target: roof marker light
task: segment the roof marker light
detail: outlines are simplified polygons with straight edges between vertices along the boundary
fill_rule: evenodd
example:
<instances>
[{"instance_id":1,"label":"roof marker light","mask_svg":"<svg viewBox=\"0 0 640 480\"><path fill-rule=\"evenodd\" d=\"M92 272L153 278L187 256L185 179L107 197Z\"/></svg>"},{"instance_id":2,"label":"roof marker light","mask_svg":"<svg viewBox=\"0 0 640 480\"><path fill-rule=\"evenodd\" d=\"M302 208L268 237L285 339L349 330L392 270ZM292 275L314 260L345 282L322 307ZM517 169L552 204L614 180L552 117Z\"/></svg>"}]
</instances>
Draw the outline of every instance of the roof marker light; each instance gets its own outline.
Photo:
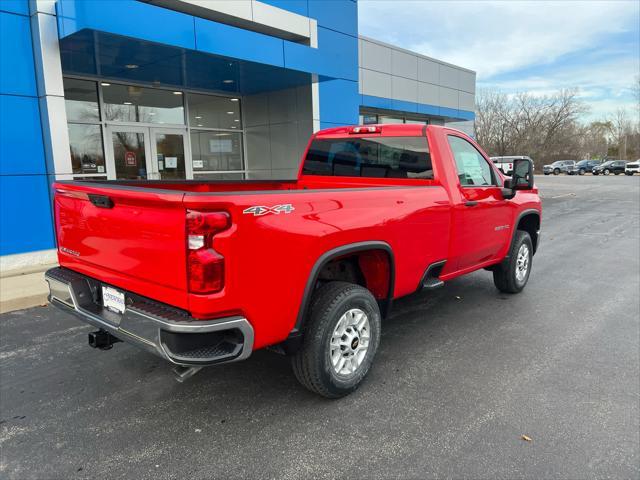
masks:
<instances>
[{"instance_id":1,"label":"roof marker light","mask_svg":"<svg viewBox=\"0 0 640 480\"><path fill-rule=\"evenodd\" d=\"M358 134L377 133L381 133L381 127L377 126L359 126L357 127L353 127L350 132L352 134Z\"/></svg>"}]
</instances>

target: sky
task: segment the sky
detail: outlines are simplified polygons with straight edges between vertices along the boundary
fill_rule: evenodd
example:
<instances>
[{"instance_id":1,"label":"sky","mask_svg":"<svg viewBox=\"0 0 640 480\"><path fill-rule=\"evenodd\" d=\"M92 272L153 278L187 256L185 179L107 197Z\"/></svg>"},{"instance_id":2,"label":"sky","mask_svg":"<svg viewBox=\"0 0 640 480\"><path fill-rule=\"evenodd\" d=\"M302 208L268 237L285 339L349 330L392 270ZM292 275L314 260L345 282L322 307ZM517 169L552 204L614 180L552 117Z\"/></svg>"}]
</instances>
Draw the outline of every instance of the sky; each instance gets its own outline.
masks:
<instances>
[{"instance_id":1,"label":"sky","mask_svg":"<svg viewBox=\"0 0 640 480\"><path fill-rule=\"evenodd\" d=\"M631 113L636 102L631 88L640 74L640 0L587 1L583 0L548 1L374 0L359 0L359 29L361 34L476 71L478 88L498 89L506 93L525 92L542 95L564 88L578 88L580 97L591 109L585 120L602 119L612 115L619 108L626 108Z\"/></svg>"}]
</instances>

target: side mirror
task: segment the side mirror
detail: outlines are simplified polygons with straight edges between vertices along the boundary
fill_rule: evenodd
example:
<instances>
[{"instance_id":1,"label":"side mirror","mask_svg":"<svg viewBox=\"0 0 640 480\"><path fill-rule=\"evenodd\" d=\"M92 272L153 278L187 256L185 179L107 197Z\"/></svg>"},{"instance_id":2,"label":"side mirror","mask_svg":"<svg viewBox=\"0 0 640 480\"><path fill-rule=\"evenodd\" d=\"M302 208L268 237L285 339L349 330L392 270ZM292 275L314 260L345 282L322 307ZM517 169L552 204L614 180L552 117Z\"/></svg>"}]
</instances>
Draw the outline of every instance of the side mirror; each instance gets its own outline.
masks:
<instances>
[{"instance_id":1,"label":"side mirror","mask_svg":"<svg viewBox=\"0 0 640 480\"><path fill-rule=\"evenodd\" d=\"M513 169L513 173L511 181L511 187L515 190L531 190L534 186L533 164L529 160L523 159L518 159L514 161Z\"/></svg>"},{"instance_id":2,"label":"side mirror","mask_svg":"<svg viewBox=\"0 0 640 480\"><path fill-rule=\"evenodd\" d=\"M517 190L525 190L532 189L534 185L533 174L533 164L529 160L523 159L514 160L512 177L505 179L504 186L501 190L504 199L510 199L514 198Z\"/></svg>"}]
</instances>

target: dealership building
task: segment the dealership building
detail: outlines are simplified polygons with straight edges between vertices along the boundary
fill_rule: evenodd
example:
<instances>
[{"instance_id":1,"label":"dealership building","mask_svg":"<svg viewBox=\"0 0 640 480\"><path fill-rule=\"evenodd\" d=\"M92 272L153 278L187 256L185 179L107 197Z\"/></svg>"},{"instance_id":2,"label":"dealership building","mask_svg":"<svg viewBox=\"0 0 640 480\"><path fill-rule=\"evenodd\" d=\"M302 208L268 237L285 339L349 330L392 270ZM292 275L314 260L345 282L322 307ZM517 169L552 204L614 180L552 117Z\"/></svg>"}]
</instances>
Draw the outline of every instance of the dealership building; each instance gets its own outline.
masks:
<instances>
[{"instance_id":1,"label":"dealership building","mask_svg":"<svg viewBox=\"0 0 640 480\"><path fill-rule=\"evenodd\" d=\"M0 0L0 258L4 279L12 272L33 271L56 260L50 185L56 179L230 180L247 179L288 179L296 176L299 162L310 135L320 129L346 124L395 123L451 124L470 132L474 118L475 72L358 35L358 2L352 0Z\"/></svg>"}]
</instances>

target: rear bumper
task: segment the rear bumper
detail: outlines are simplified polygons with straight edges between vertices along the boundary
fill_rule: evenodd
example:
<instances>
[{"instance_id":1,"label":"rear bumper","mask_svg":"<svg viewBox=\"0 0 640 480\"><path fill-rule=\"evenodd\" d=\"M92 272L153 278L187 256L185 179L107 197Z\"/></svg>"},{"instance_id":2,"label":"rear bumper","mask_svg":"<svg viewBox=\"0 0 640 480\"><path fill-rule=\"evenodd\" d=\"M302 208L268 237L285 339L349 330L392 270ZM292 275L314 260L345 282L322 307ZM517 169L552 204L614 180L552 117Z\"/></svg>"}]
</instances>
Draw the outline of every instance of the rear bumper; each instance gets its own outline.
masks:
<instances>
[{"instance_id":1,"label":"rear bumper","mask_svg":"<svg viewBox=\"0 0 640 480\"><path fill-rule=\"evenodd\" d=\"M102 307L101 292L102 282L70 270L62 268L53 268L46 272L45 278L49 285L49 300L51 304L75 316L85 323L106 331L123 341L133 344L163 358L176 365L189 366L203 366L246 359L252 352L254 336L253 328L246 318L237 316L209 321L196 320L183 311L138 295L125 291L126 311L121 315Z\"/></svg>"}]
</instances>

